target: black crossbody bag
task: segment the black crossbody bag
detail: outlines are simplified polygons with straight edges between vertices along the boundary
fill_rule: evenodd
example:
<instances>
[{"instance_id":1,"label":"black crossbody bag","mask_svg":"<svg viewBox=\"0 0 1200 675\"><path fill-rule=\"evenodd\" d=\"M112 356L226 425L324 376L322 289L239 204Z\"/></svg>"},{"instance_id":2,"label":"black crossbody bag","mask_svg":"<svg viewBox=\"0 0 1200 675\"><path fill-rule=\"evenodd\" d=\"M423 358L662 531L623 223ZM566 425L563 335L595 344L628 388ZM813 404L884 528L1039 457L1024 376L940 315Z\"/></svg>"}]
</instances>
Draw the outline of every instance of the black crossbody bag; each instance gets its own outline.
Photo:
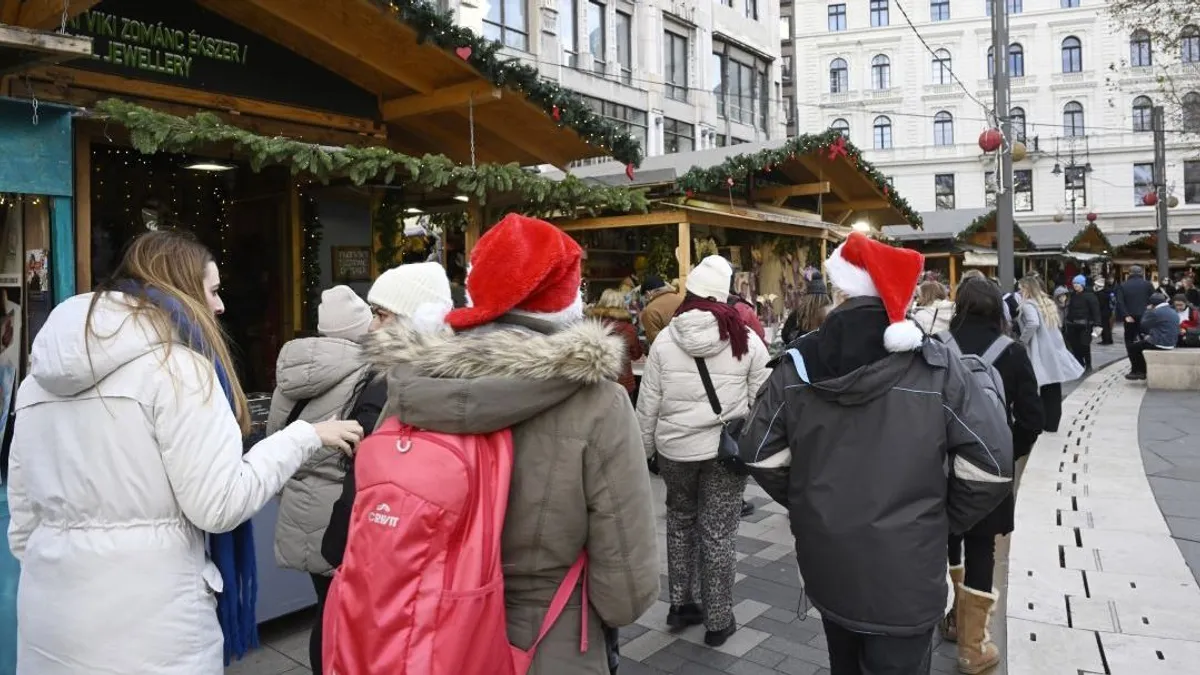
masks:
<instances>
[{"instance_id":1,"label":"black crossbody bag","mask_svg":"<svg viewBox=\"0 0 1200 675\"><path fill-rule=\"evenodd\" d=\"M713 411L717 416L722 425L722 429L717 450L717 460L737 475L748 475L749 471L739 455L738 439L742 427L744 423L744 419L726 420L722 418L722 407L712 382L705 360L701 358L694 358L708 399Z\"/></svg>"}]
</instances>

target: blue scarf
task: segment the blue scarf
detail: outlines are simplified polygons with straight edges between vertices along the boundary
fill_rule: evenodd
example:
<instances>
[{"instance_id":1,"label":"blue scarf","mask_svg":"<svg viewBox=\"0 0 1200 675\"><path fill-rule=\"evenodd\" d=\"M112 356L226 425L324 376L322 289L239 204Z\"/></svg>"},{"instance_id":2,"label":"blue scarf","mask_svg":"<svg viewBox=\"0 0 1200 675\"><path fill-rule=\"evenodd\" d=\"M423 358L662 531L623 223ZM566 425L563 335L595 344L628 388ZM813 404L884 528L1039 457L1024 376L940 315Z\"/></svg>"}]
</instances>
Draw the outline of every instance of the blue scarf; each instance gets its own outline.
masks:
<instances>
[{"instance_id":1,"label":"blue scarf","mask_svg":"<svg viewBox=\"0 0 1200 675\"><path fill-rule=\"evenodd\" d=\"M226 666L259 646L256 617L257 575L252 521L247 520L231 532L208 535L208 551L223 580L224 591L217 596L217 611L224 638L224 661ZM129 281L120 283L117 290L138 297L144 297L159 307L167 311L184 344L213 361L218 382L232 409L233 403L232 385L224 366L215 359L200 330L189 318L178 301L156 289L145 287L135 282Z\"/></svg>"}]
</instances>

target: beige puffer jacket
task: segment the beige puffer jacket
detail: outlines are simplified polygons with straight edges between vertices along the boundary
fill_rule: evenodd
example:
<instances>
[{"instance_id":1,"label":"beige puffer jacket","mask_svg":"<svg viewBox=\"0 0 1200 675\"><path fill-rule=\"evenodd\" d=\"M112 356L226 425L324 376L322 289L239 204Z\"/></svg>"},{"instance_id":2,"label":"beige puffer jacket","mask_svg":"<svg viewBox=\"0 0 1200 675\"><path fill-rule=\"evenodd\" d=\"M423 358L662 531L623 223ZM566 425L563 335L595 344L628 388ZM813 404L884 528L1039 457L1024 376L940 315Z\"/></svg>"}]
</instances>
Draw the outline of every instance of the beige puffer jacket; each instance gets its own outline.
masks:
<instances>
[{"instance_id":1,"label":"beige puffer jacket","mask_svg":"<svg viewBox=\"0 0 1200 675\"><path fill-rule=\"evenodd\" d=\"M359 344L348 340L321 337L297 339L285 344L278 358L276 370L277 387L272 398L267 430L268 435L281 428L297 401L311 399L300 416L303 421L315 422L344 415L359 382L367 372ZM321 448L286 482L283 490L275 536L275 557L279 566L315 574L329 575L333 569L320 554L322 537L329 522L332 505L341 493L341 484L345 473L341 452L330 448Z\"/></svg>"}]
</instances>

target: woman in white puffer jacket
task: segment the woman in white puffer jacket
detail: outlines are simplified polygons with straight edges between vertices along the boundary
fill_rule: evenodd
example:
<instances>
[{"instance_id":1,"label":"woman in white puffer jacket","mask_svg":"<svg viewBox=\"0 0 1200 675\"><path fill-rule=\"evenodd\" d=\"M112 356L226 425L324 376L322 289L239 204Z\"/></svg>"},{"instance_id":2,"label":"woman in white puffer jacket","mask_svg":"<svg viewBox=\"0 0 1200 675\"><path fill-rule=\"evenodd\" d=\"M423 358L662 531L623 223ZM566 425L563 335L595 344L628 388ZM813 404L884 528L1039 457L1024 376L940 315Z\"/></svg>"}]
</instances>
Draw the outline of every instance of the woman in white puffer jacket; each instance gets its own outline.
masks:
<instances>
[{"instance_id":1,"label":"woman in white puffer jacket","mask_svg":"<svg viewBox=\"0 0 1200 675\"><path fill-rule=\"evenodd\" d=\"M667 533L670 609L667 620L673 629L704 623L707 630L705 642L711 646L721 646L735 630L732 591L736 567L734 544L747 478L716 459L723 423L744 417L769 373L767 347L752 334L733 306L726 305L733 272L729 263L717 255L703 259L686 280L687 296L668 326L655 341L647 361L638 400L638 414L648 455L658 454L661 474L667 488ZM707 396L698 361L703 360L722 413L718 416ZM694 597L693 574L705 574L701 598Z\"/></svg>"}]
</instances>

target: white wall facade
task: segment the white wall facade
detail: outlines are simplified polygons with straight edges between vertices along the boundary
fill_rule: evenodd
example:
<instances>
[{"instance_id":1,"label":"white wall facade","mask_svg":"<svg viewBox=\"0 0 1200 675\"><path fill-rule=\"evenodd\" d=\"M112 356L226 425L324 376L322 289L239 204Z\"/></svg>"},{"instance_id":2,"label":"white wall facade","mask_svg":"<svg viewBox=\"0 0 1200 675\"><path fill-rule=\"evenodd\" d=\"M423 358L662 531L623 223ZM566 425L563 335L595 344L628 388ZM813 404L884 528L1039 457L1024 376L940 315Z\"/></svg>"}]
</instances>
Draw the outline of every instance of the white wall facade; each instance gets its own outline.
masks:
<instances>
[{"instance_id":1,"label":"white wall facade","mask_svg":"<svg viewBox=\"0 0 1200 675\"><path fill-rule=\"evenodd\" d=\"M780 45L778 3L772 0L728 0L729 4L696 0L443 0L443 7L454 10L458 23L480 34L496 37L498 12L503 9L502 25L517 27L516 36L506 42L505 54L536 66L543 76L592 99L626 107L617 114L632 116L636 132L645 134L644 153L650 157L672 149L665 132L676 121L691 126L692 149L706 148L735 139L750 141L783 138L787 132L781 106L767 105L765 124L760 122L758 91L753 98L752 113L726 115L718 110L718 94L713 92L719 76L713 60L714 43L734 45L736 60L760 64L767 83L768 101L779 101L782 96L779 69ZM686 89L666 86L666 30L686 39ZM631 52L627 71L618 60L618 12L631 18ZM593 5L603 6L604 44L602 49L589 19L598 11ZM520 32L523 23L527 37L522 48ZM567 53L573 43L574 54Z\"/></svg>"},{"instance_id":2,"label":"white wall facade","mask_svg":"<svg viewBox=\"0 0 1200 675\"><path fill-rule=\"evenodd\" d=\"M985 172L994 171L993 156L985 156L978 147L978 135L987 127L985 111L953 80L941 83L929 49L949 51L952 71L973 97L991 107L992 96L987 57L992 34L986 0L950 0L948 20L930 20L941 9L939 0L901 0L916 30L908 25L895 0L877 0L888 7L888 26L871 27L872 0L845 0L846 30L829 31L829 8L844 0L795 0L783 10L793 13L795 63L796 131L813 133L841 120L849 123L850 137L885 174L892 176L896 188L919 212L936 210L935 174L954 175L954 207L962 209L986 207ZM1167 107L1168 187L1181 203L1170 211L1170 229L1200 227L1200 185L1185 189L1185 163L1200 159L1200 133L1181 133L1185 125L1177 107L1165 101L1157 80L1165 64L1179 61L1179 54L1167 54L1153 44L1153 67L1132 67L1129 35L1110 22L1103 3L1092 0L1008 0L1021 8L1010 16L1010 41L1022 47L1024 74L1011 80L1011 104L1024 110L1028 158L1014 164L1014 171L1029 171L1032 196L1023 196L1015 219L1024 226L1073 219L1063 175L1053 173L1054 167L1075 164L1092 166L1073 216L1082 223L1090 210L1105 231L1124 232L1154 228L1154 209L1142 204L1135 194L1134 164L1153 162L1153 141L1147 120L1145 132L1134 132L1133 100L1141 95ZM1071 137L1064 126L1064 108L1073 101L1083 107L1083 135ZM1064 40L1073 37L1082 45L1079 72L1064 72ZM880 89L872 74L872 60L880 54L890 59L890 86ZM832 93L830 64L839 57L847 62L848 87ZM876 148L874 122L883 115L891 121L891 148ZM1172 66L1185 89L1200 90L1196 65ZM934 117L944 111L953 117L953 139L936 138ZM1187 175L1200 183L1200 161L1195 161Z\"/></svg>"}]
</instances>

